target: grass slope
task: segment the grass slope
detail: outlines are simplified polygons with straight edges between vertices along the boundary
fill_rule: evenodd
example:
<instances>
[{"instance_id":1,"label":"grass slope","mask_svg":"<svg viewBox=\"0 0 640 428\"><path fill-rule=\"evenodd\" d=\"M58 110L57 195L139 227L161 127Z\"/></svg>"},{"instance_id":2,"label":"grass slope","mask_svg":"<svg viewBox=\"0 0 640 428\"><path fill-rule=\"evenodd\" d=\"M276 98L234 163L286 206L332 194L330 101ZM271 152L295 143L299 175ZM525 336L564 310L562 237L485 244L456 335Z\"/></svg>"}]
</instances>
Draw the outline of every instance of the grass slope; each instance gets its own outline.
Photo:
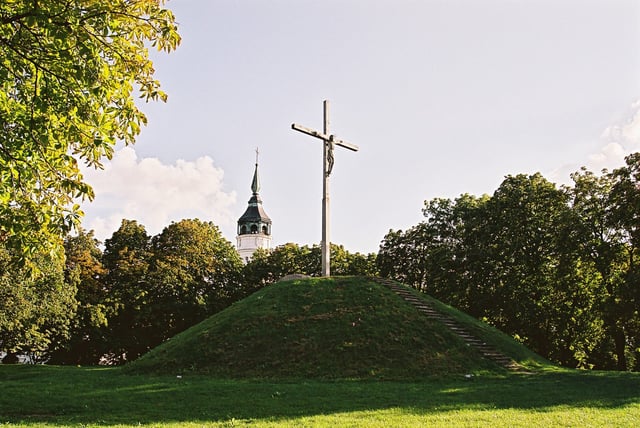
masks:
<instances>
[{"instance_id":1,"label":"grass slope","mask_svg":"<svg viewBox=\"0 0 640 428\"><path fill-rule=\"evenodd\" d=\"M498 366L482 357L442 324L426 317L385 287L364 278L318 278L278 283L263 289L171 339L128 366L125 370L131 373L148 373L169 374L202 373L221 378L366 379L416 379L457 374L503 372ZM431 303L451 314L481 337L528 367L544 367L544 361L501 333L430 298Z\"/></svg>"}]
</instances>

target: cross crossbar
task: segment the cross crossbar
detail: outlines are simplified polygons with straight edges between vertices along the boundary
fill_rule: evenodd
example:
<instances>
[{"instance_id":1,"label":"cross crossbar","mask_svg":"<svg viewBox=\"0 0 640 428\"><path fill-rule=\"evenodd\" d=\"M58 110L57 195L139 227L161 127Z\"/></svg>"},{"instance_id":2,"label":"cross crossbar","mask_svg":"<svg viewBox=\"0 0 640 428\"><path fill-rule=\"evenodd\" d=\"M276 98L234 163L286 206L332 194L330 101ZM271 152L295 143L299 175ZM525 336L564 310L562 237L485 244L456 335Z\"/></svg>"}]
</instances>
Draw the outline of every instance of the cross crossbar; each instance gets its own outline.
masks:
<instances>
[{"instance_id":1,"label":"cross crossbar","mask_svg":"<svg viewBox=\"0 0 640 428\"><path fill-rule=\"evenodd\" d=\"M343 140L337 139L332 135L327 135L306 127L294 123L291 125L292 129L323 140L329 142L331 142L337 145L353 151L359 151L359 146L347 142Z\"/></svg>"}]
</instances>

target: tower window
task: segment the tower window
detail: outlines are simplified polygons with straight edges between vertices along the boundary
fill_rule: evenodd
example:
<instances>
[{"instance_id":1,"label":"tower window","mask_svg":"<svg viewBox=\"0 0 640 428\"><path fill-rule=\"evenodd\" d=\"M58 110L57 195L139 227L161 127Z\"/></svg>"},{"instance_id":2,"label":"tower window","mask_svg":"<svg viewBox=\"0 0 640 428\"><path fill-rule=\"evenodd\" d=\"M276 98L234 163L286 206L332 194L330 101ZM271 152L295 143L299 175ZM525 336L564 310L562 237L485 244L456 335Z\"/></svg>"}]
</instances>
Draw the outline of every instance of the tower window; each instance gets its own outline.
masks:
<instances>
[{"instance_id":1,"label":"tower window","mask_svg":"<svg viewBox=\"0 0 640 428\"><path fill-rule=\"evenodd\" d=\"M247 229L246 225L243 225L240 229L240 234L245 234L247 233Z\"/></svg>"},{"instance_id":2,"label":"tower window","mask_svg":"<svg viewBox=\"0 0 640 428\"><path fill-rule=\"evenodd\" d=\"M268 234L268 229L266 225L262 227L262 233L264 234Z\"/></svg>"},{"instance_id":3,"label":"tower window","mask_svg":"<svg viewBox=\"0 0 640 428\"><path fill-rule=\"evenodd\" d=\"M254 224L254 225L251 226L251 233L258 233L258 226Z\"/></svg>"}]
</instances>

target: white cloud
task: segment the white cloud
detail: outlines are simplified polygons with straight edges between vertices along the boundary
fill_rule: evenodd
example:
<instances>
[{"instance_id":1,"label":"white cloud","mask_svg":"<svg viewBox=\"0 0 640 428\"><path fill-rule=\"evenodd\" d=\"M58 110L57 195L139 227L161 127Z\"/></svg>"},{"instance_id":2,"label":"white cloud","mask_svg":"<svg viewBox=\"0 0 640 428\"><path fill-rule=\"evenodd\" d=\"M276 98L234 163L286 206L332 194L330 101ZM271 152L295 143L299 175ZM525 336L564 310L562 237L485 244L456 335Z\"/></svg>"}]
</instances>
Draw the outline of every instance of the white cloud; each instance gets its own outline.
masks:
<instances>
[{"instance_id":1,"label":"white cloud","mask_svg":"<svg viewBox=\"0 0 640 428\"><path fill-rule=\"evenodd\" d=\"M606 168L610 170L622 165L624 161L624 158L628 153L620 142L613 141L607 143L601 148L599 152L589 155L587 163L587 168L592 171L599 172Z\"/></svg>"},{"instance_id":2,"label":"white cloud","mask_svg":"<svg viewBox=\"0 0 640 428\"><path fill-rule=\"evenodd\" d=\"M85 215L82 226L88 230L93 229L97 238L103 240L110 237L119 227L122 219L133 219L144 225L149 234L156 234L173 221L178 221L185 218L197 218L208 221L213 221L217 226L228 225L232 220L231 212L236 201L236 193L224 191L224 170L215 167L211 158L207 156L201 157L193 161L177 160L174 164L166 165L156 158L138 158L133 148L126 147L115 152L112 161L105 163L104 170L85 169L84 173L87 181L94 188L95 198L93 202L83 204Z\"/></svg>"},{"instance_id":3,"label":"white cloud","mask_svg":"<svg viewBox=\"0 0 640 428\"><path fill-rule=\"evenodd\" d=\"M620 122L605 129L601 136L601 138L605 144L601 151L590 156L589 160L596 165L609 168L616 167L622 165L626 155L640 150L640 99L631 105L626 115Z\"/></svg>"},{"instance_id":4,"label":"white cloud","mask_svg":"<svg viewBox=\"0 0 640 428\"><path fill-rule=\"evenodd\" d=\"M568 184L571 181L569 175L573 172L577 171L582 165L586 166L588 170L598 173L604 169L606 169L610 171L624 165L624 158L628 155L635 152L640 151L640 99L631 105L622 119L608 127L604 130L600 136L600 146L597 152L590 154L585 162L581 164L564 165L551 173L552 181Z\"/></svg>"}]
</instances>

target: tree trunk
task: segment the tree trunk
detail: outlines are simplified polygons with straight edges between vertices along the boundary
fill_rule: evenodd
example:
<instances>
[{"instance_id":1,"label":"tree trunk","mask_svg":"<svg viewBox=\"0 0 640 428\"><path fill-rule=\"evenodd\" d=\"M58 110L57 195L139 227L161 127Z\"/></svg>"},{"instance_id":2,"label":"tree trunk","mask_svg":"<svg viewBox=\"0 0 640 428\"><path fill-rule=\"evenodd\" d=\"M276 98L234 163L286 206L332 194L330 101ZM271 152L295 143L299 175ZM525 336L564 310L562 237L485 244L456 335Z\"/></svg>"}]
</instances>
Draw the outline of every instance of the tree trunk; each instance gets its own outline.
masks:
<instances>
[{"instance_id":1,"label":"tree trunk","mask_svg":"<svg viewBox=\"0 0 640 428\"><path fill-rule=\"evenodd\" d=\"M17 354L15 353L9 352L3 357L2 362L2 364L15 364L19 363L19 359Z\"/></svg>"},{"instance_id":2,"label":"tree trunk","mask_svg":"<svg viewBox=\"0 0 640 428\"><path fill-rule=\"evenodd\" d=\"M627 371L627 363L625 353L625 349L626 341L625 334L622 328L614 327L613 330L613 337L615 345L615 351L617 358L617 366L618 370L623 371Z\"/></svg>"}]
</instances>

